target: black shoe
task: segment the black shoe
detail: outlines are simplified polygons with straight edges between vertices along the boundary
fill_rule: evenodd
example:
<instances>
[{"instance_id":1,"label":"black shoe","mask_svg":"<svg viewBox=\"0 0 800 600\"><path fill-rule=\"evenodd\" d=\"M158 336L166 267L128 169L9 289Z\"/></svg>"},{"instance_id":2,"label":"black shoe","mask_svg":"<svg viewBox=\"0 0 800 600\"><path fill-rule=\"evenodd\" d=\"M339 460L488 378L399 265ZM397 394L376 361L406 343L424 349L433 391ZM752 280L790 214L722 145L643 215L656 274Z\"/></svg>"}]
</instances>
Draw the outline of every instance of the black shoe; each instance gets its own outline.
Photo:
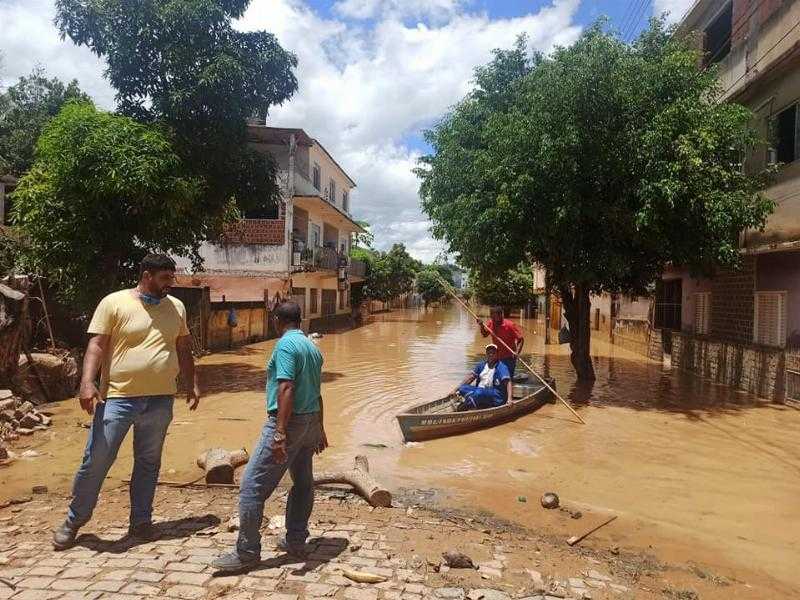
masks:
<instances>
[{"instance_id":1,"label":"black shoe","mask_svg":"<svg viewBox=\"0 0 800 600\"><path fill-rule=\"evenodd\" d=\"M158 530L154 527L152 523L143 523L136 525L130 525L128 533L128 537L131 538L148 541L156 541L160 536Z\"/></svg>"},{"instance_id":2,"label":"black shoe","mask_svg":"<svg viewBox=\"0 0 800 600\"><path fill-rule=\"evenodd\" d=\"M79 528L65 521L57 528L53 531L53 545L54 549L59 551L68 549L74 546Z\"/></svg>"},{"instance_id":3,"label":"black shoe","mask_svg":"<svg viewBox=\"0 0 800 600\"><path fill-rule=\"evenodd\" d=\"M224 573L238 573L247 571L257 566L260 562L260 558L252 555L240 555L236 550L232 552L222 555L211 562L211 566L219 572Z\"/></svg>"},{"instance_id":4,"label":"black shoe","mask_svg":"<svg viewBox=\"0 0 800 600\"><path fill-rule=\"evenodd\" d=\"M306 558L307 554L305 547L305 543L289 543L284 535L278 541L276 545L278 549L292 556L299 558Z\"/></svg>"}]
</instances>

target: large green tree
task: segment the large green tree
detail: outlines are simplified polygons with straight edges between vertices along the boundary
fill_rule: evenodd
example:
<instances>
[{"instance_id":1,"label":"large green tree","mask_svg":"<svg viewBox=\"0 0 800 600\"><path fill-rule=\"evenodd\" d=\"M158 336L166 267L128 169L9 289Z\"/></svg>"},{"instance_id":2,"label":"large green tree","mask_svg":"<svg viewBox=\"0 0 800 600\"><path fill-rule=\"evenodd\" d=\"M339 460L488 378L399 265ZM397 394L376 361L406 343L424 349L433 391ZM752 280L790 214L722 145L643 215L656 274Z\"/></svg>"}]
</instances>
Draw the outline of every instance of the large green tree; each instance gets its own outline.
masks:
<instances>
[{"instance_id":1,"label":"large green tree","mask_svg":"<svg viewBox=\"0 0 800 600\"><path fill-rule=\"evenodd\" d=\"M522 262L542 264L548 272L548 283L560 294L572 334L572 362L580 379L595 378L590 356L590 294L604 291L638 293L671 263L689 266L694 273L710 273L717 266L737 263L739 234L743 229L762 226L773 205L760 192L766 176L743 172L742 157L757 141L748 124L752 116L745 107L719 101L721 93L714 69L702 70L699 52L655 20L650 27L630 46L598 26L591 28L571 47L557 49L548 57L527 54L523 39L512 50L496 52L494 60L476 72L476 88L426 135L433 151L421 161L423 207L434 223L433 233L446 241L466 267L512 269Z\"/></svg>"},{"instance_id":2,"label":"large green tree","mask_svg":"<svg viewBox=\"0 0 800 600\"><path fill-rule=\"evenodd\" d=\"M79 88L78 83L74 80L66 85L56 78L48 78L43 68L38 67L29 75L21 78L0 95L0 175L22 176L33 164L36 141L45 125L52 119L69 100L86 100L90 99Z\"/></svg>"},{"instance_id":3,"label":"large green tree","mask_svg":"<svg viewBox=\"0 0 800 600\"><path fill-rule=\"evenodd\" d=\"M172 148L169 137L161 128L139 123L131 118L98 111L91 103L70 103L45 128L37 144L36 162L20 181L14 196L13 218L25 237L24 267L34 272L45 274L64 300L79 309L90 310L101 296L118 287L135 281L137 264L149 250L181 255L192 255L209 231L208 218L196 212L197 200L205 190L200 180L184 175L182 161Z\"/></svg>"},{"instance_id":4,"label":"large green tree","mask_svg":"<svg viewBox=\"0 0 800 600\"><path fill-rule=\"evenodd\" d=\"M88 47L107 62L106 76L117 92L118 111L139 121L163 123L172 131L176 150L192 175L205 179L206 189L200 211L219 212L232 197L241 209L256 216L268 215L277 197L276 168L268 154L248 148L246 122L249 117L265 118L270 106L284 102L295 92L297 83L293 70L297 63L295 56L281 47L274 35L264 31L241 32L233 28L233 20L243 15L251 0L56 0L56 23L62 35Z\"/></svg>"}]
</instances>

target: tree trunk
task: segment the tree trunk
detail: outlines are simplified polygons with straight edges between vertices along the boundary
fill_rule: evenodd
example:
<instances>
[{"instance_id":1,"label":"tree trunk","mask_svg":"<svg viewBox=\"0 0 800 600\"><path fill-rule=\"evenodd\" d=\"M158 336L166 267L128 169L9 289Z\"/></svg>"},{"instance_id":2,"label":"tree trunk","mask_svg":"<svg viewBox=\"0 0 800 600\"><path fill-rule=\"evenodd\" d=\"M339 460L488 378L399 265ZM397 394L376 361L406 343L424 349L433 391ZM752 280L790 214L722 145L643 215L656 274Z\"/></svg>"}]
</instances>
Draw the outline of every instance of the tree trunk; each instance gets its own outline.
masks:
<instances>
[{"instance_id":1,"label":"tree trunk","mask_svg":"<svg viewBox=\"0 0 800 600\"><path fill-rule=\"evenodd\" d=\"M591 334L590 311L591 307L589 289L585 284L576 284L573 291L567 287L561 287L560 292L570 330L571 362L580 381L595 381L595 375L590 353L590 338Z\"/></svg>"},{"instance_id":2,"label":"tree trunk","mask_svg":"<svg viewBox=\"0 0 800 600\"><path fill-rule=\"evenodd\" d=\"M247 463L249 458L247 451L243 449L231 452L222 448L212 448L201 454L197 459L198 466L206 471L205 479L206 483L217 483L232 484L234 481L234 475L235 469Z\"/></svg>"},{"instance_id":3,"label":"tree trunk","mask_svg":"<svg viewBox=\"0 0 800 600\"><path fill-rule=\"evenodd\" d=\"M374 480L369 472L368 462L366 456L356 456L355 461L355 468L349 471L329 473L320 473L314 476L314 485L333 484L345 484L350 485L374 507L391 507L391 493L379 483Z\"/></svg>"}]
</instances>

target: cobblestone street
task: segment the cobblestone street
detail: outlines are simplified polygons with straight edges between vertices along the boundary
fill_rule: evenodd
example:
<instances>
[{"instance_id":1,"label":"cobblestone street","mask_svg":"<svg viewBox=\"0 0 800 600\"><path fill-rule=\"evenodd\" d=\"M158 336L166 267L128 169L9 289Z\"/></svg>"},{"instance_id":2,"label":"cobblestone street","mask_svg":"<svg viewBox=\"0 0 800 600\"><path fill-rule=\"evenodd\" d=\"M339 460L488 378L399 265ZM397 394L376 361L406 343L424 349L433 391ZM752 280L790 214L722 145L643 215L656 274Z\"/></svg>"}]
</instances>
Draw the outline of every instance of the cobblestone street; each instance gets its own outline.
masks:
<instances>
[{"instance_id":1,"label":"cobblestone street","mask_svg":"<svg viewBox=\"0 0 800 600\"><path fill-rule=\"evenodd\" d=\"M208 563L235 541L236 490L161 489L157 500L159 540L142 544L126 539L127 490L123 487L104 493L94 520L82 530L75 548L57 553L50 546L50 530L61 520L65 499L38 495L0 511L0 576L8 583L0 585L0 599L30 600L39 599L105 598L121 600L161 597L194 600L205 598L255 599L338 598L353 600L413 600L423 598L500 600L510 598L562 599L649 598L662 597L664 567L645 558L605 552L605 556L583 548L558 547L556 540L535 537L524 531L488 521L410 508L372 509L357 499L337 493L318 493L306 559L299 561L272 550L283 525L282 509L285 491L269 502L265 513L264 550L260 566L246 575L217 577ZM474 560L476 569L449 569L440 557L447 549L465 553ZM386 580L376 584L358 583L347 577L354 571L381 576ZM720 586L697 575L697 589ZM745 590L739 584L722 590Z\"/></svg>"}]
</instances>

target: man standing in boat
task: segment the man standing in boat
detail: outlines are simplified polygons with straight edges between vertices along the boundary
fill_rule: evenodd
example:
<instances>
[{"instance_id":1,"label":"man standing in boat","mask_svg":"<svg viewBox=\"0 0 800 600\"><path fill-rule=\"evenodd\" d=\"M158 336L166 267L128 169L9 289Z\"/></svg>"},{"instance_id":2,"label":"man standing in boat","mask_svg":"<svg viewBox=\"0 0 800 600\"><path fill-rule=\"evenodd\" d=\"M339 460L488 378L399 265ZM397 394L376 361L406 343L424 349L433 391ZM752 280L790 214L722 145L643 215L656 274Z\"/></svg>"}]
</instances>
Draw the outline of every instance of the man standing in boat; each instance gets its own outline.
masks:
<instances>
[{"instance_id":1,"label":"man standing in boat","mask_svg":"<svg viewBox=\"0 0 800 600\"><path fill-rule=\"evenodd\" d=\"M512 377L505 364L498 360L498 348L495 344L491 343L486 346L486 360L479 363L467 376L462 383L454 392L460 395L463 400L457 407L457 411L491 408L503 405L512 397ZM474 381L477 385L471 385Z\"/></svg>"},{"instance_id":2,"label":"man standing in boat","mask_svg":"<svg viewBox=\"0 0 800 600\"><path fill-rule=\"evenodd\" d=\"M499 306L493 306L490 310L490 320L485 323L478 319L477 321L483 337L491 336L497 345L498 360L506 366L512 378L515 372L517 358L524 345L524 337L520 328L511 320L504 318L503 308Z\"/></svg>"}]
</instances>

